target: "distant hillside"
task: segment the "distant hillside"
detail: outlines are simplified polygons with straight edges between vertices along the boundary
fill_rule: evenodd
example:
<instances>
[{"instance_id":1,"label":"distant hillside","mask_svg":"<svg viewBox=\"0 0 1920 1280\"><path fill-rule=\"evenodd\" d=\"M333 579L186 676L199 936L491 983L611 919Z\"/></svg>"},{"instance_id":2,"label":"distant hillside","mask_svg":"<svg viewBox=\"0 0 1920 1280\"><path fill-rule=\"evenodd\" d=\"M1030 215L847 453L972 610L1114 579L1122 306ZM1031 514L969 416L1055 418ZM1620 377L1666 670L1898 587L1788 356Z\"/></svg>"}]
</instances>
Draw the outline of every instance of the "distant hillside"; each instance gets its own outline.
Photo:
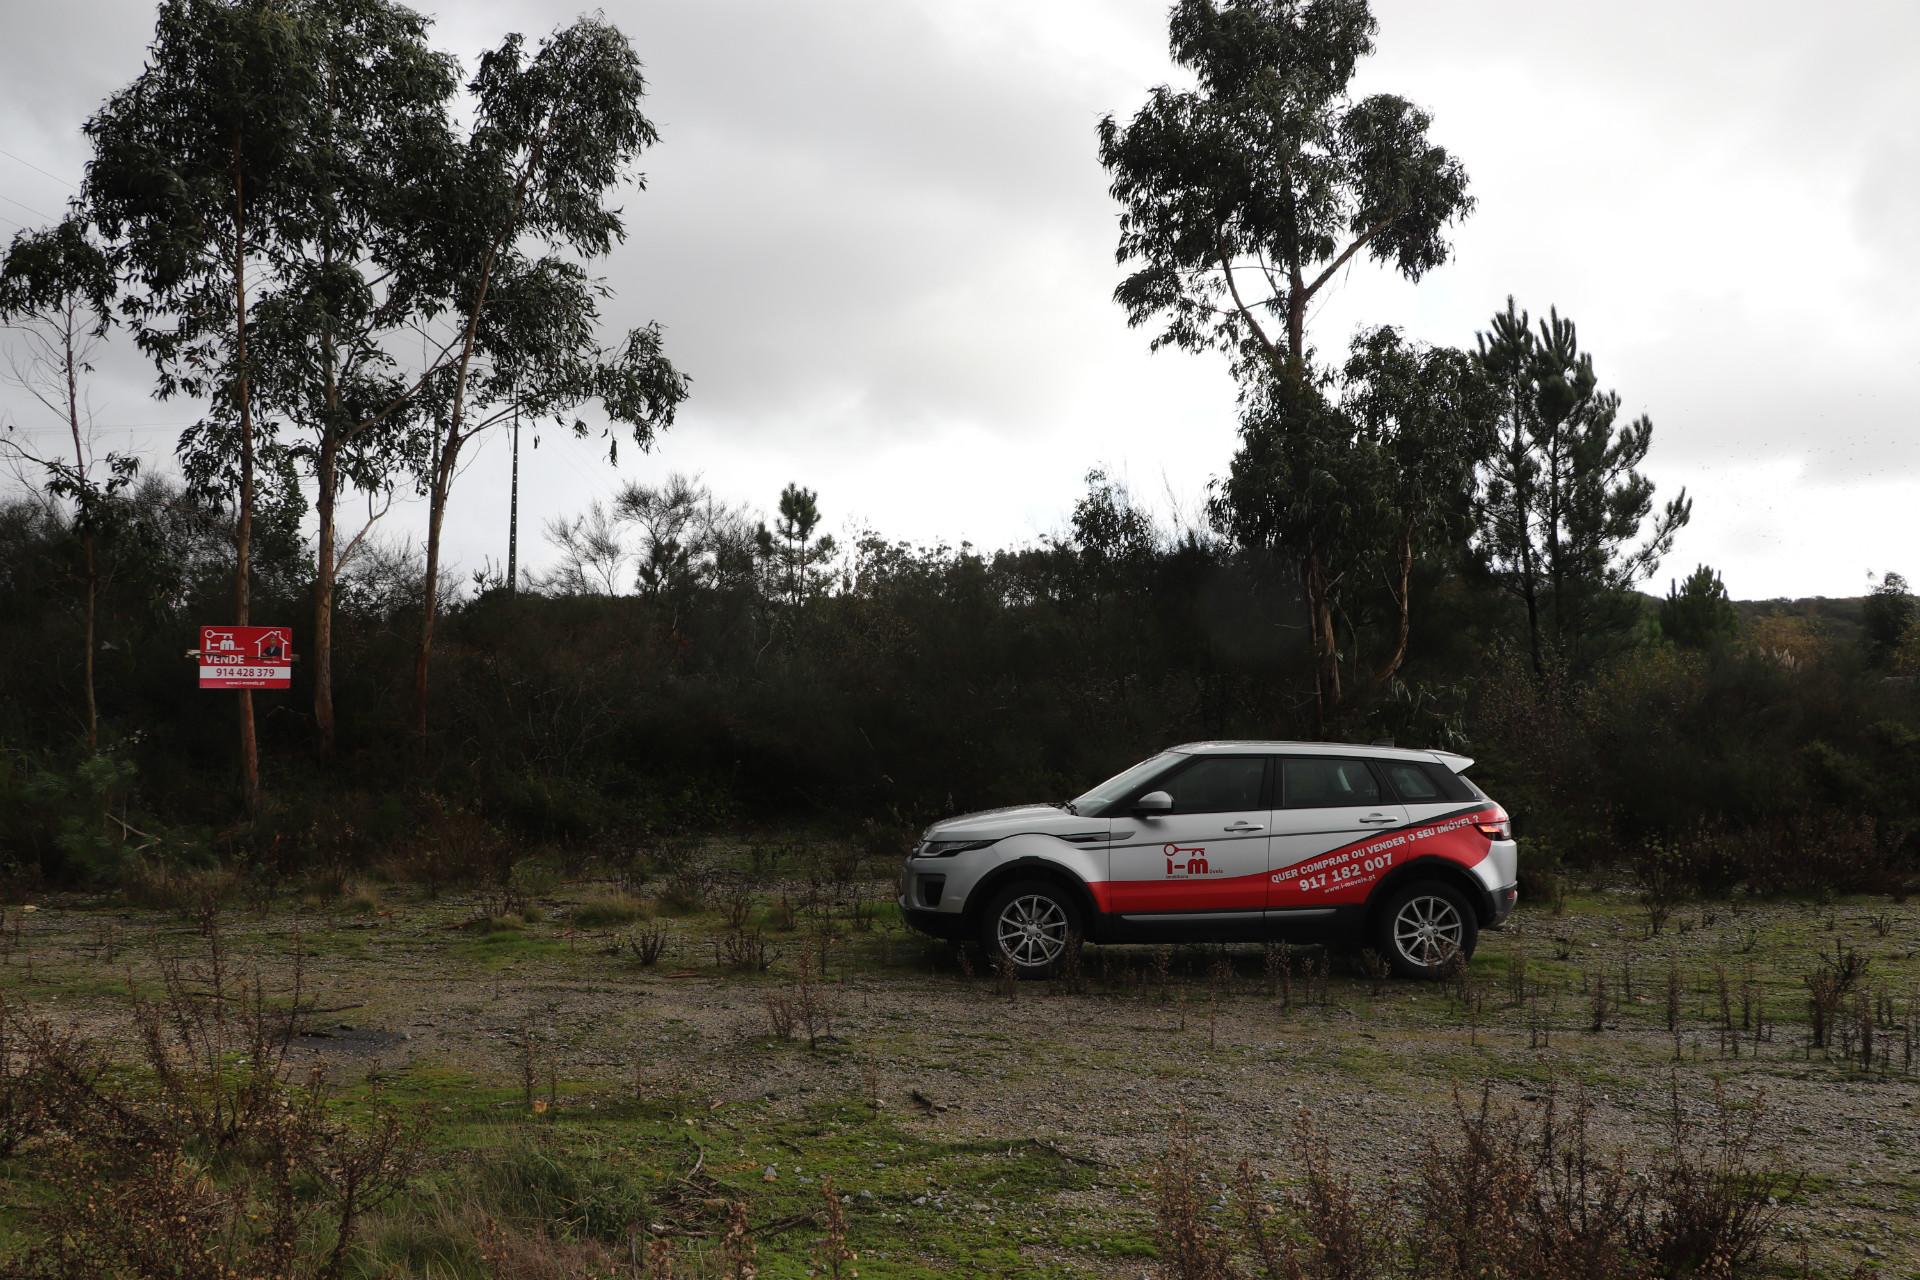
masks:
<instances>
[{"instance_id":1,"label":"distant hillside","mask_svg":"<svg viewBox=\"0 0 1920 1280\"><path fill-rule=\"evenodd\" d=\"M1803 618L1815 623L1819 632L1836 644L1847 645L1858 643L1861 638L1864 597L1817 597L1791 600L1781 599L1734 602L1743 622L1750 625L1757 620L1771 618Z\"/></svg>"},{"instance_id":2,"label":"distant hillside","mask_svg":"<svg viewBox=\"0 0 1920 1280\"><path fill-rule=\"evenodd\" d=\"M1796 620L1787 624L1790 629L1820 637L1823 647L1854 645L1861 640L1864 596L1850 597L1815 597L1798 599L1736 600L1734 606L1743 624L1751 631L1755 623L1765 620ZM1642 591L1638 593L1646 617L1657 617L1664 595Z\"/></svg>"}]
</instances>

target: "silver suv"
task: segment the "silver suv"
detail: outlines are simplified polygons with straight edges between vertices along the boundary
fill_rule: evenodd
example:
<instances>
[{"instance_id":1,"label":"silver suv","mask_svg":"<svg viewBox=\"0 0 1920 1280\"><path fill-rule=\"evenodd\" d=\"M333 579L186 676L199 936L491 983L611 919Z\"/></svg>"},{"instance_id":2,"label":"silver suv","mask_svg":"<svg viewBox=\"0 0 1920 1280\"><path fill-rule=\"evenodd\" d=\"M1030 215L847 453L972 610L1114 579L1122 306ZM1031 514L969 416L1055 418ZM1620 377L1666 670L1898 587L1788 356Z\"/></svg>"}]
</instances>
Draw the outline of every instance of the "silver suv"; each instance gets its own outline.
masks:
<instances>
[{"instance_id":1,"label":"silver suv","mask_svg":"<svg viewBox=\"0 0 1920 1280\"><path fill-rule=\"evenodd\" d=\"M990 962L1027 975L1048 975L1084 940L1099 942L1299 941L1370 945L1405 977L1433 978L1471 957L1480 929L1501 925L1515 905L1517 851L1506 812L1463 775L1473 761L1453 753L1324 743L1206 742L1178 746L1134 766L1069 802L991 810L949 819L928 828L908 858L900 880L899 905L910 926L937 937L979 942Z\"/></svg>"}]
</instances>

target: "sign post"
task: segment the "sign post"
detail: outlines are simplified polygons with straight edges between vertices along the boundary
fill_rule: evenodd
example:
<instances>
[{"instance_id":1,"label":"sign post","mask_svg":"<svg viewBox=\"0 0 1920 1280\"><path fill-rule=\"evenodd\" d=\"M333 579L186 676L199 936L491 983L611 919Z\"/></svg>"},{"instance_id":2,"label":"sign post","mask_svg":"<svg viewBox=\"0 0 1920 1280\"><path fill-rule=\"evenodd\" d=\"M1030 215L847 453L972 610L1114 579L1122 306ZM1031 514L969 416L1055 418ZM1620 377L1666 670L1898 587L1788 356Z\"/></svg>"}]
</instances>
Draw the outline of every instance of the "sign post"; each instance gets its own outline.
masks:
<instances>
[{"instance_id":1,"label":"sign post","mask_svg":"<svg viewBox=\"0 0 1920 1280\"><path fill-rule=\"evenodd\" d=\"M263 626L206 626L201 628L201 648L194 654L199 664L199 687L203 689L286 689L291 687L293 652L291 628Z\"/></svg>"}]
</instances>

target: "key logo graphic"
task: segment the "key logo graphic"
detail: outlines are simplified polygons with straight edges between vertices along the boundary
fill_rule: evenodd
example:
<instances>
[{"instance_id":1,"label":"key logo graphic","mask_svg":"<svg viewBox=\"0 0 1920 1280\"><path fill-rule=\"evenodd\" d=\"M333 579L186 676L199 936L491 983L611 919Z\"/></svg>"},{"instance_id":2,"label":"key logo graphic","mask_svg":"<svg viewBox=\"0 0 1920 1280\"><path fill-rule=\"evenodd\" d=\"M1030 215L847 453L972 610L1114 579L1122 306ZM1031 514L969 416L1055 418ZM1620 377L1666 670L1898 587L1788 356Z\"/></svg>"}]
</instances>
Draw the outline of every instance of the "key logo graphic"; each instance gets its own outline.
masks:
<instances>
[{"instance_id":1,"label":"key logo graphic","mask_svg":"<svg viewBox=\"0 0 1920 1280\"><path fill-rule=\"evenodd\" d=\"M1166 859L1166 874L1171 877L1205 876L1211 874L1204 847L1183 847L1173 843L1163 845L1163 854Z\"/></svg>"}]
</instances>

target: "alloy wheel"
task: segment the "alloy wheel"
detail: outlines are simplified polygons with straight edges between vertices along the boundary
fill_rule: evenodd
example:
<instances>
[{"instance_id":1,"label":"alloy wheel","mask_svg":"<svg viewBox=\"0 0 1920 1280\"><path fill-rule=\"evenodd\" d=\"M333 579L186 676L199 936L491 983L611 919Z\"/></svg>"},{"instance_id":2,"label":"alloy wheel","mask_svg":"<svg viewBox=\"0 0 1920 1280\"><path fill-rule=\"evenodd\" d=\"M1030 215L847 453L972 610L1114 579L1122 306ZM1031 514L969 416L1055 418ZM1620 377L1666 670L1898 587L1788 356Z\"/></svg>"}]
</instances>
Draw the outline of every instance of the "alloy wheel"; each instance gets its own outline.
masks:
<instances>
[{"instance_id":1,"label":"alloy wheel","mask_svg":"<svg viewBox=\"0 0 1920 1280\"><path fill-rule=\"evenodd\" d=\"M1021 968L1039 968L1052 964L1065 953L1069 942L1070 924L1065 908L1054 899L1038 894L1029 894L1012 899L1002 911L996 926L996 936L1002 952Z\"/></svg>"},{"instance_id":2,"label":"alloy wheel","mask_svg":"<svg viewBox=\"0 0 1920 1280\"><path fill-rule=\"evenodd\" d=\"M1456 906L1445 898L1433 895L1421 895L1408 899L1395 915L1392 930L1393 941L1402 958L1412 965L1429 969L1440 967L1461 953L1464 923Z\"/></svg>"}]
</instances>

